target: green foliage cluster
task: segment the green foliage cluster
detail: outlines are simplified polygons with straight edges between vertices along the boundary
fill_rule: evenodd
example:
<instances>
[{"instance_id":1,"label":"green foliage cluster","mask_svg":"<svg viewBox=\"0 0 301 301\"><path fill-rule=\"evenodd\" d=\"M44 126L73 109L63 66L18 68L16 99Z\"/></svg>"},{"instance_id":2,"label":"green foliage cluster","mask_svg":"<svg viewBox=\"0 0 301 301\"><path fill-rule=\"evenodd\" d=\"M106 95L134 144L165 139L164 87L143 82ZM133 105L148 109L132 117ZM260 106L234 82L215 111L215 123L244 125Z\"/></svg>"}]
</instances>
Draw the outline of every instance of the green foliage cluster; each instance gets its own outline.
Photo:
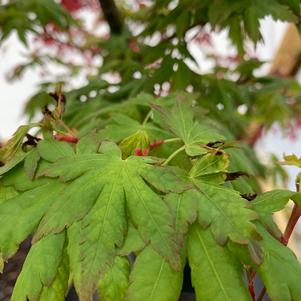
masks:
<instances>
[{"instance_id":1,"label":"green foliage cluster","mask_svg":"<svg viewBox=\"0 0 301 301\"><path fill-rule=\"evenodd\" d=\"M163 0L138 11L131 11L124 5L120 8L126 18L123 32L99 43L104 61L97 76L90 77L86 86L62 93L60 84L54 93L48 94L45 87L27 103L26 112L31 119L42 109L44 115L40 121L21 126L0 151L0 267L16 253L20 244L28 237L32 237L32 245L15 286L11 301L63 301L71 285L75 287L81 301L89 301L97 290L102 301L178 300L181 292L185 263L189 264L197 301L254 300L244 279L247 275L250 284L255 273L261 278L272 301L301 301L301 266L294 254L283 243L282 234L273 221L272 214L282 209L292 199L298 207L301 202L300 191L278 190L262 193L257 179L267 177L267 168L259 162L248 139L250 127L255 123L262 127L268 127L277 121L284 126L300 113L300 87L294 80L278 78L274 76L255 77L253 72L261 63L244 54L244 43L247 37L256 42L260 40L259 19L269 15L276 19L300 22L299 1L292 0L246 1L215 0L211 1L169 1ZM239 62L235 68L218 68L211 74L197 74L187 64L187 59L194 60L187 48L186 33L193 28L206 25L229 29L229 35L238 49ZM12 1L0 7L0 27L3 39L16 29L21 39L26 44L26 30L32 31L51 20L62 27L75 26L75 21L54 1ZM27 10L36 14L35 22L27 19L28 15L19 9L19 5L28 5ZM301 167L299 159L293 155L286 158L287 163ZM103 78L108 74L118 74L120 80L117 84ZM163 89L167 84L169 88L166 95L155 95L154 91ZM144 29L139 33L129 29L135 25ZM154 34L159 36L154 44L147 42Z\"/></svg>"},{"instance_id":2,"label":"green foliage cluster","mask_svg":"<svg viewBox=\"0 0 301 301\"><path fill-rule=\"evenodd\" d=\"M32 32L37 34L42 32L41 28L51 22L61 29L66 29L70 26L76 24L75 20L63 9L61 5L51 0L36 1L34 0L22 1L9 1L9 3L0 7L0 29L1 27L0 38L1 42L7 39L14 30L16 31L20 40L26 45L28 41L28 33Z\"/></svg>"}]
</instances>

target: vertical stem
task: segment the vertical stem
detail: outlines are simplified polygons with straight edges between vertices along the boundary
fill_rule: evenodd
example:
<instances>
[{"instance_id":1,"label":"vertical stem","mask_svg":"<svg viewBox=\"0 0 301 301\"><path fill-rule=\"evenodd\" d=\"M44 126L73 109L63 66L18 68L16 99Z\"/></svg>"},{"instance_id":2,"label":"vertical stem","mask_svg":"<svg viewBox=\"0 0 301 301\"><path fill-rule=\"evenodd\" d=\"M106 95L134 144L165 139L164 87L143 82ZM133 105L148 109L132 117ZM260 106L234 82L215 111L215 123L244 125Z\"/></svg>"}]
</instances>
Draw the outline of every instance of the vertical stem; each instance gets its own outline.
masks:
<instances>
[{"instance_id":1,"label":"vertical stem","mask_svg":"<svg viewBox=\"0 0 301 301\"><path fill-rule=\"evenodd\" d=\"M296 204L294 204L293 210L285 230L282 240L283 244L286 245L288 244L289 240L294 229L301 215L301 208Z\"/></svg>"},{"instance_id":2,"label":"vertical stem","mask_svg":"<svg viewBox=\"0 0 301 301\"><path fill-rule=\"evenodd\" d=\"M301 215L301 207L295 203L293 209L292 213L290 217L284 233L282 239L282 243L285 245L287 245L291 236L292 233ZM301 173L299 173L296 178L296 191L299 192L300 192L301 187L300 184L301 177Z\"/></svg>"},{"instance_id":3,"label":"vertical stem","mask_svg":"<svg viewBox=\"0 0 301 301\"><path fill-rule=\"evenodd\" d=\"M109 25L112 34L120 34L122 30L123 25L121 19L121 18L114 0L99 0L100 5L102 9L104 15Z\"/></svg>"},{"instance_id":4,"label":"vertical stem","mask_svg":"<svg viewBox=\"0 0 301 301\"><path fill-rule=\"evenodd\" d=\"M266 288L264 287L261 291L258 297L257 301L262 301L263 297L264 297L266 292Z\"/></svg>"}]
</instances>

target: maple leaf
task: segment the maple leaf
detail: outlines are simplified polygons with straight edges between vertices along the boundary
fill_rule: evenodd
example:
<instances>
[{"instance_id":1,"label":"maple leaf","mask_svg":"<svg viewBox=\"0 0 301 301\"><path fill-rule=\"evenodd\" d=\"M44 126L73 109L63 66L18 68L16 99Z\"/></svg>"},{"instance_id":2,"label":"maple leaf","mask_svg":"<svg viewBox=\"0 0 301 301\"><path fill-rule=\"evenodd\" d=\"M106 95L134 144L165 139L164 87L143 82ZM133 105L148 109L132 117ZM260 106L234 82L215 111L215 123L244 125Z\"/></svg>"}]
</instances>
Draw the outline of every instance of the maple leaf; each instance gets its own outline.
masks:
<instances>
[{"instance_id":1,"label":"maple leaf","mask_svg":"<svg viewBox=\"0 0 301 301\"><path fill-rule=\"evenodd\" d=\"M151 158L131 156L124 160L121 157L120 149L112 143L103 143L100 149L100 153L82 153L80 149L70 152L66 145L56 141L47 141L47 148L42 141L38 148L41 158L50 162L38 170L38 177L58 177L65 185L64 190L51 197L53 201L42 218L34 236L34 241L52 233L58 233L76 222L80 223L80 238L78 242L80 264L79 275L74 276L77 280L77 288L82 300L88 300L95 290L100 276L107 271L112 264L118 248L122 247L127 230L127 213L145 242L149 242L152 248L170 263L173 268L179 270L181 266L179 255L179 246L176 242L173 217L169 208L160 196L151 187L164 193L171 192L180 192L190 187L176 175L176 170L168 167L162 167L154 165L157 161ZM56 158L60 152L61 158Z\"/></svg>"},{"instance_id":2,"label":"maple leaf","mask_svg":"<svg viewBox=\"0 0 301 301\"><path fill-rule=\"evenodd\" d=\"M68 291L69 285L69 259L67 255L66 248L64 248L61 261L57 269L57 271L55 277L52 282L51 285L45 286L43 288L39 301L50 301L54 300L59 301L65 301L65 297Z\"/></svg>"},{"instance_id":3,"label":"maple leaf","mask_svg":"<svg viewBox=\"0 0 301 301\"><path fill-rule=\"evenodd\" d=\"M189 264L191 268L192 283L195 289L197 300L204 301L210 300L225 301L239 300L246 301L250 301L251 299L246 289L243 279L243 273L242 268L239 262L228 249L217 244L209 230L205 230L195 223L190 232L188 240L188 254Z\"/></svg>"},{"instance_id":4,"label":"maple leaf","mask_svg":"<svg viewBox=\"0 0 301 301\"><path fill-rule=\"evenodd\" d=\"M274 189L276 190L269 191L258 196L253 200L251 204L252 208L262 215L269 215L275 212L282 210L288 202L291 199L300 205L301 203L301 194L298 192L294 192L289 190L281 189Z\"/></svg>"},{"instance_id":5,"label":"maple leaf","mask_svg":"<svg viewBox=\"0 0 301 301\"><path fill-rule=\"evenodd\" d=\"M99 288L98 292L100 300L109 301L125 301L125 295L129 285L130 263L128 257L124 257L116 256L113 264L111 268L104 276L100 281Z\"/></svg>"},{"instance_id":6,"label":"maple leaf","mask_svg":"<svg viewBox=\"0 0 301 301\"><path fill-rule=\"evenodd\" d=\"M196 220L198 211L198 200L195 195L195 191L190 189L180 194L170 193L165 197L165 200L173 212L175 217L175 229L177 236L178 242L184 243L186 238L187 233L190 225Z\"/></svg>"},{"instance_id":7,"label":"maple leaf","mask_svg":"<svg viewBox=\"0 0 301 301\"><path fill-rule=\"evenodd\" d=\"M169 264L150 247L148 246L136 258L133 270L130 277L130 285L127 294L128 300L136 301L145 300L151 301L160 300L178 300L180 294L183 276L183 272L178 272L172 269Z\"/></svg>"},{"instance_id":8,"label":"maple leaf","mask_svg":"<svg viewBox=\"0 0 301 301\"><path fill-rule=\"evenodd\" d=\"M110 122L100 133L102 138L112 140L110 141L118 142L134 134L139 131L145 131L151 140L160 139L164 138L168 136L168 132L165 130L160 128L154 124L150 122L143 124L136 120L125 115L116 113L111 116Z\"/></svg>"},{"instance_id":9,"label":"maple leaf","mask_svg":"<svg viewBox=\"0 0 301 301\"><path fill-rule=\"evenodd\" d=\"M14 255L18 248L19 244L31 234L39 223L41 218L45 213L52 202L55 194L63 189L64 184L51 181L50 182L8 199L0 203L0 252L5 260Z\"/></svg>"},{"instance_id":10,"label":"maple leaf","mask_svg":"<svg viewBox=\"0 0 301 301\"><path fill-rule=\"evenodd\" d=\"M259 217L256 212L250 209L249 203L238 194L240 193L222 186L212 185L195 180L194 179L197 189L195 192L195 196L198 207L198 222L204 227L210 227L214 237L221 244L225 244L228 238L238 243L246 244L252 239L260 239L260 235L257 233L255 225L251 222Z\"/></svg>"},{"instance_id":11,"label":"maple leaf","mask_svg":"<svg viewBox=\"0 0 301 301\"><path fill-rule=\"evenodd\" d=\"M134 269L130 276L130 286L128 291L128 295L129 300L167 300L178 300L180 294L183 277L183 267L181 271L174 271L166 261L165 259L159 256L148 246L139 253L134 264ZM175 230L178 241L184 246L181 251L181 259L184 266L186 255L185 241L189 226L194 222L197 216L197 206L192 195L193 191L187 190L181 194L169 193L165 198L166 203L168 204L175 216Z\"/></svg>"},{"instance_id":12,"label":"maple leaf","mask_svg":"<svg viewBox=\"0 0 301 301\"><path fill-rule=\"evenodd\" d=\"M213 128L209 126L204 123L200 123L194 120L193 112L189 103L183 101L177 100L172 108L165 108L157 104L152 104L153 109L158 112L160 117L160 124L166 125L169 130L174 136L179 138L184 142L185 148L186 153L190 156L195 156L203 154L207 152L207 150L203 148L207 143L226 139Z\"/></svg>"},{"instance_id":13,"label":"maple leaf","mask_svg":"<svg viewBox=\"0 0 301 301\"><path fill-rule=\"evenodd\" d=\"M301 292L301 287L299 281L301 274L301 266L293 252L276 239L257 221L256 225L259 232L263 239L257 242L262 251L263 257L262 264L258 265L249 258L248 250L244 246L231 243L228 245L230 250L238 256L242 262L253 267L259 275L265 286L268 294L271 299L277 301L283 301L300 300Z\"/></svg>"},{"instance_id":14,"label":"maple leaf","mask_svg":"<svg viewBox=\"0 0 301 301\"><path fill-rule=\"evenodd\" d=\"M67 289L68 279L68 273L61 274L60 266L61 266L63 259L65 239L65 232L58 234L50 235L42 239L31 247L24 264L21 272L17 280L12 296L11 301L34 301L43 300L41 301L51 300L46 296L59 296L54 300L63 300ZM60 289L58 292L55 287L57 277L63 280L60 284Z\"/></svg>"},{"instance_id":15,"label":"maple leaf","mask_svg":"<svg viewBox=\"0 0 301 301\"><path fill-rule=\"evenodd\" d=\"M23 154L24 157L25 155L21 148L22 146L23 140L29 129L39 126L38 124L27 124L29 125L24 125L20 126L9 141L5 144L3 148L0 149L0 162L5 163L5 164L11 160L15 161L16 162L18 158L20 163Z\"/></svg>"},{"instance_id":16,"label":"maple leaf","mask_svg":"<svg viewBox=\"0 0 301 301\"><path fill-rule=\"evenodd\" d=\"M189 174L191 178L196 178L203 182L214 183L216 184L221 183L225 180L226 176L225 175L228 169L229 163L229 159L227 154L219 150L214 153L208 153L199 158L195 163L191 169Z\"/></svg>"},{"instance_id":17,"label":"maple leaf","mask_svg":"<svg viewBox=\"0 0 301 301\"><path fill-rule=\"evenodd\" d=\"M294 154L290 155L284 156L284 160L286 160L281 164L287 165L291 165L301 167L301 158L299 158L295 155Z\"/></svg>"}]
</instances>

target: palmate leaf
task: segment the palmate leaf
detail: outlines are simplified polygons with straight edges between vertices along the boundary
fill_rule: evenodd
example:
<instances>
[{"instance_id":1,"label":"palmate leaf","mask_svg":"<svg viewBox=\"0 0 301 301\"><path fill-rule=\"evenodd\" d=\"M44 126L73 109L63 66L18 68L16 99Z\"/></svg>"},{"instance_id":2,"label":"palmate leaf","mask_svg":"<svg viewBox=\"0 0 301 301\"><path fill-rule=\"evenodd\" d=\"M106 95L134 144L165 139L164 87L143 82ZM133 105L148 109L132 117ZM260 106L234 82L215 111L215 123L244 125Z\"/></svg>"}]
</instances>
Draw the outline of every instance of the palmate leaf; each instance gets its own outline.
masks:
<instances>
[{"instance_id":1,"label":"palmate leaf","mask_svg":"<svg viewBox=\"0 0 301 301\"><path fill-rule=\"evenodd\" d=\"M130 223L128 225L127 234L124 242L121 249L118 250L118 255L124 256L128 256L129 255L132 253L136 253L143 249L145 246L145 242L144 242L139 234L138 230Z\"/></svg>"},{"instance_id":2,"label":"palmate leaf","mask_svg":"<svg viewBox=\"0 0 301 301\"><path fill-rule=\"evenodd\" d=\"M178 300L181 288L183 276L183 271L179 272L172 269L165 259L159 256L148 246L147 246L138 256L135 262L133 271L130 278L131 283L129 288L128 295L128 300ZM178 241L183 242L188 231L189 225L195 221L197 213L197 206L191 194L192 190L188 190L181 194L170 193L166 196L165 200L171 209L175 216L175 229ZM185 247L182 251L182 261L185 262Z\"/></svg>"},{"instance_id":3,"label":"palmate leaf","mask_svg":"<svg viewBox=\"0 0 301 301\"><path fill-rule=\"evenodd\" d=\"M165 198L166 203L167 203L173 212L175 217L175 228L178 241L184 242L190 225L196 220L198 211L198 200L196 197L194 190L188 190L181 194L169 193Z\"/></svg>"},{"instance_id":4,"label":"palmate leaf","mask_svg":"<svg viewBox=\"0 0 301 301\"><path fill-rule=\"evenodd\" d=\"M42 292L40 296L39 301L50 301L54 300L59 301L64 301L68 290L69 274L69 261L67 255L66 248L64 248L62 258L55 277L53 281L50 286L44 286Z\"/></svg>"},{"instance_id":5,"label":"palmate leaf","mask_svg":"<svg viewBox=\"0 0 301 301\"><path fill-rule=\"evenodd\" d=\"M226 177L226 173L228 169L229 163L229 159L227 154L220 150L219 150L214 153L208 153L199 158L195 163L191 169L189 174L191 178L195 178L203 182L214 183L216 184L223 183Z\"/></svg>"},{"instance_id":6,"label":"palmate leaf","mask_svg":"<svg viewBox=\"0 0 301 301\"><path fill-rule=\"evenodd\" d=\"M220 244L224 244L229 239L238 243L247 244L252 239L260 239L260 235L257 233L256 228L252 221L256 219L258 216L256 212L251 210L247 201L240 196L238 192L221 186L212 185L194 180L198 190L195 191L195 196L198 206L198 221L203 227L207 227L210 225L211 230L215 238Z\"/></svg>"},{"instance_id":7,"label":"palmate leaf","mask_svg":"<svg viewBox=\"0 0 301 301\"><path fill-rule=\"evenodd\" d=\"M16 196L18 194L14 188L12 187L7 187L3 185L2 186L0 182L0 204L5 201Z\"/></svg>"},{"instance_id":8,"label":"palmate leaf","mask_svg":"<svg viewBox=\"0 0 301 301\"><path fill-rule=\"evenodd\" d=\"M99 286L99 294L100 300L105 301L125 301L125 295L129 285L130 263L127 257L116 256L113 264L111 268L104 276L101 280Z\"/></svg>"},{"instance_id":9,"label":"palmate leaf","mask_svg":"<svg viewBox=\"0 0 301 301\"><path fill-rule=\"evenodd\" d=\"M301 276L301 266L294 253L271 235L260 223L256 223L257 228L263 239L258 242L263 254L263 259L260 265L255 264L249 257L247 249L244 246L231 243L229 245L230 250L244 263L253 267L259 275L267 290L269 297L274 301L297 301L301 300L301 288L299 280Z\"/></svg>"},{"instance_id":10,"label":"palmate leaf","mask_svg":"<svg viewBox=\"0 0 301 301\"><path fill-rule=\"evenodd\" d=\"M36 301L41 300L46 301L50 300L46 294L50 294L51 286L55 285L56 279L61 272L59 269L63 259L65 240L65 233L63 232L59 234L49 235L48 237L44 238L32 246L26 259L24 265L16 283L11 300L14 301ZM65 290L60 290L56 292L60 295L56 300L62 300L65 294ZM63 286L68 280L65 273L61 283L59 284Z\"/></svg>"},{"instance_id":11,"label":"palmate leaf","mask_svg":"<svg viewBox=\"0 0 301 301\"><path fill-rule=\"evenodd\" d=\"M100 274L109 269L115 254L115 246L122 246L127 225L124 204L125 206L124 193L123 188L117 184L118 176L113 174L114 181L106 183L99 195L95 204L87 216L85 216L81 223L82 230L81 231L82 240L79 244L81 265L83 265L79 290L83 300L88 300L89 296L92 295L95 288L94 282ZM111 177L107 172L106 177Z\"/></svg>"},{"instance_id":12,"label":"palmate leaf","mask_svg":"<svg viewBox=\"0 0 301 301\"><path fill-rule=\"evenodd\" d=\"M201 147L210 142L220 141L225 139L224 137L211 127L200 123L194 120L193 111L191 110L192 106L190 106L188 102L177 100L172 108L165 108L156 104L152 105L155 110L159 113L161 117L160 122L168 128L172 134L179 138L184 142L185 146L185 150L187 154L191 156L195 156L200 155L207 152Z\"/></svg>"},{"instance_id":13,"label":"palmate leaf","mask_svg":"<svg viewBox=\"0 0 301 301\"><path fill-rule=\"evenodd\" d=\"M136 301L145 300L149 301L164 300L177 300L180 294L182 282L183 273L173 270L170 265L149 246L147 246L136 258L133 271L131 272L130 281L130 285L127 296L127 300Z\"/></svg>"},{"instance_id":14,"label":"palmate leaf","mask_svg":"<svg viewBox=\"0 0 301 301\"><path fill-rule=\"evenodd\" d=\"M0 252L5 260L11 257L18 250L18 245L30 235L39 223L41 218L45 213L52 202L55 195L64 188L64 184L51 181L50 182L23 193L8 199L1 203L0 208Z\"/></svg>"},{"instance_id":15,"label":"palmate leaf","mask_svg":"<svg viewBox=\"0 0 301 301\"><path fill-rule=\"evenodd\" d=\"M188 242L188 252L189 264L191 268L192 279L192 283L195 289L197 300L202 301L214 300L219 301L230 301L234 300L249 301L251 300L243 281L243 273L241 265L238 261L228 249L217 244L209 230L205 230L195 223L190 232Z\"/></svg>"},{"instance_id":16,"label":"palmate leaf","mask_svg":"<svg viewBox=\"0 0 301 301\"><path fill-rule=\"evenodd\" d=\"M264 1L257 0L253 0L248 6L245 11L244 16L244 22L246 31L249 36L254 42L258 42L261 37L261 34L259 30L259 22L261 18L267 15L271 15L275 20L291 21L292 22L296 21L296 17L289 8L289 7L281 4L280 1L270 0Z\"/></svg>"},{"instance_id":17,"label":"palmate leaf","mask_svg":"<svg viewBox=\"0 0 301 301\"><path fill-rule=\"evenodd\" d=\"M255 198L251 203L252 209L256 211L260 217L262 223L275 238L281 239L282 234L278 227L273 220L272 214L283 209L290 199L296 203L296 204L300 204L301 200L301 194L297 192L292 191L283 189L276 189L271 191L263 193Z\"/></svg>"},{"instance_id":18,"label":"palmate leaf","mask_svg":"<svg viewBox=\"0 0 301 301\"><path fill-rule=\"evenodd\" d=\"M263 239L260 243L260 245L263 250L264 257L262 265L256 266L255 268L258 272L267 289L267 291L271 299L275 301L301 301L301 288L300 284L301 274L301 266L293 252L271 236L263 227L258 225L258 228Z\"/></svg>"},{"instance_id":19,"label":"palmate leaf","mask_svg":"<svg viewBox=\"0 0 301 301\"><path fill-rule=\"evenodd\" d=\"M282 163L286 165L291 165L301 167L301 158L299 158L295 155L293 154L291 155L284 156L284 160L286 160Z\"/></svg>"},{"instance_id":20,"label":"palmate leaf","mask_svg":"<svg viewBox=\"0 0 301 301\"><path fill-rule=\"evenodd\" d=\"M67 186L59 194L52 197L53 202L44 215L34 236L35 241L47 235L61 232L64 228L72 225L80 230L78 235L73 235L72 247L68 248L69 256L76 258L71 261L70 269L78 292L82 300L88 300L96 288L100 277L108 270L124 241L127 231L127 222L126 211L142 238L176 270L181 270L181 263L179 255L179 245L176 240L173 217L170 209L162 199L151 187L166 193L170 191L180 192L190 187L176 175L176 170L166 167L155 166L156 160L150 158L133 156L123 160L119 149L115 144L105 143L101 146L100 153L82 153L79 149L71 154L67 152L57 151L60 147L60 143L55 141L48 141L47 144L56 144L46 147L38 147L40 155L43 159L50 161L58 158L50 149L61 153L61 158L48 164L39 170L38 176L57 177Z\"/></svg>"},{"instance_id":21,"label":"palmate leaf","mask_svg":"<svg viewBox=\"0 0 301 301\"><path fill-rule=\"evenodd\" d=\"M157 140L166 137L168 133L164 130L151 123L142 124L138 121L125 115L116 113L112 115L111 121L101 132L101 138L108 139L115 142L119 142L125 138L130 136L140 130L147 133L151 140Z\"/></svg>"},{"instance_id":22,"label":"palmate leaf","mask_svg":"<svg viewBox=\"0 0 301 301\"><path fill-rule=\"evenodd\" d=\"M9 141L5 144L3 148L0 149L0 162L7 164L11 159L14 162L18 161L19 158L19 162L22 160L21 157L25 155L21 149L22 144L23 140L29 129L33 128L38 126L39 125L34 123L32 124L24 125L20 126ZM4 173L3 170L2 173Z\"/></svg>"},{"instance_id":23,"label":"palmate leaf","mask_svg":"<svg viewBox=\"0 0 301 301\"><path fill-rule=\"evenodd\" d=\"M262 194L257 197L253 200L251 204L252 208L262 215L269 215L275 212L279 211L283 209L290 199L294 201L298 204L301 205L301 194L297 192L290 191L290 190L281 189L277 189Z\"/></svg>"}]
</instances>

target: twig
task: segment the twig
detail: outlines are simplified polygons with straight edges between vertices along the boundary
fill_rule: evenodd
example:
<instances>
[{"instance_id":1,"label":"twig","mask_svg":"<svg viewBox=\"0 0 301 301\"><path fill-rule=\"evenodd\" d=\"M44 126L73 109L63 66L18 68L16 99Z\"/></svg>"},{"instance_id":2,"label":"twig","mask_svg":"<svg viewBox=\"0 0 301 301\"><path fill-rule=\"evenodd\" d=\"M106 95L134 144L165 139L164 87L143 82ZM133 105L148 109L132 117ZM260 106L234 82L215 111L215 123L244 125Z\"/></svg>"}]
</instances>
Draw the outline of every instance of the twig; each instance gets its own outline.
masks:
<instances>
[{"instance_id":1,"label":"twig","mask_svg":"<svg viewBox=\"0 0 301 301\"><path fill-rule=\"evenodd\" d=\"M166 166L177 154L184 150L185 150L185 145L184 145L178 149L174 152L163 162L162 166Z\"/></svg>"},{"instance_id":2,"label":"twig","mask_svg":"<svg viewBox=\"0 0 301 301\"><path fill-rule=\"evenodd\" d=\"M300 207L296 204L294 204L294 207L292 213L290 217L284 233L282 239L282 243L285 245L287 245L291 236L292 233L301 215L301 207Z\"/></svg>"},{"instance_id":3,"label":"twig","mask_svg":"<svg viewBox=\"0 0 301 301\"><path fill-rule=\"evenodd\" d=\"M257 299L257 301L262 301L263 297L264 297L266 292L266 288L264 287L263 287Z\"/></svg>"},{"instance_id":4,"label":"twig","mask_svg":"<svg viewBox=\"0 0 301 301\"><path fill-rule=\"evenodd\" d=\"M295 203L290 217L287 225L282 238L282 243L285 245L287 245L291 236L292 233L301 215L301 207ZM300 192L301 187L300 184L301 174L298 174L297 178L296 179L296 191L299 192Z\"/></svg>"},{"instance_id":5,"label":"twig","mask_svg":"<svg viewBox=\"0 0 301 301\"><path fill-rule=\"evenodd\" d=\"M99 0L99 2L106 20L107 20L108 23L111 31L114 34L120 34L122 30L123 24L118 10L114 1L115 0Z\"/></svg>"},{"instance_id":6,"label":"twig","mask_svg":"<svg viewBox=\"0 0 301 301\"><path fill-rule=\"evenodd\" d=\"M142 126L145 126L149 119L151 118L153 113L151 109L145 117L143 121Z\"/></svg>"}]
</instances>

